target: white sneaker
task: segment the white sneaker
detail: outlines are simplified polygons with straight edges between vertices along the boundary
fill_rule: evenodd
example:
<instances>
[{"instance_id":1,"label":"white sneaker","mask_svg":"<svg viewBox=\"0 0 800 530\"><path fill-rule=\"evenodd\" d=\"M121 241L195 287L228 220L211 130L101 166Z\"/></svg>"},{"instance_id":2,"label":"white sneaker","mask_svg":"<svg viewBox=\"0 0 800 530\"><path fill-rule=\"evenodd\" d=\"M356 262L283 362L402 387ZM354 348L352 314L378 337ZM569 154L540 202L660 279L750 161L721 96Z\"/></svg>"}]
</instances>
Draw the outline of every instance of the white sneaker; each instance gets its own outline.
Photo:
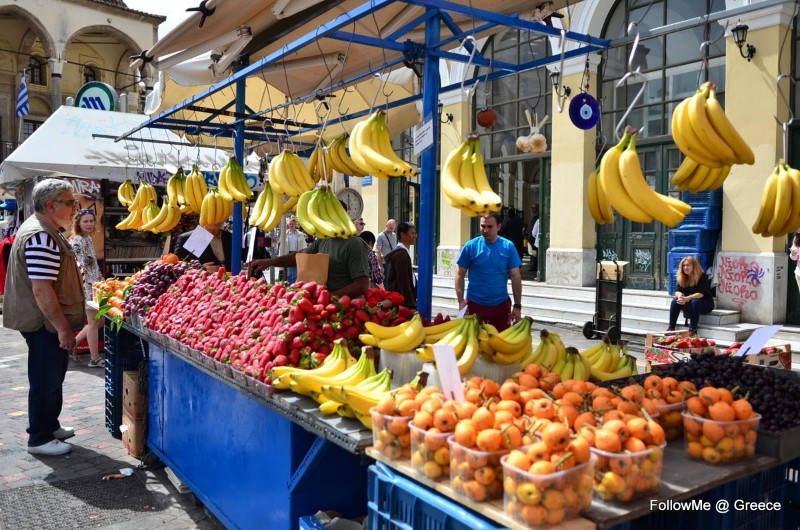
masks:
<instances>
[{"instance_id":1,"label":"white sneaker","mask_svg":"<svg viewBox=\"0 0 800 530\"><path fill-rule=\"evenodd\" d=\"M55 438L62 441L69 438L73 437L75 434L74 428L70 427L63 427L63 426L58 429L52 433Z\"/></svg>"},{"instance_id":2,"label":"white sneaker","mask_svg":"<svg viewBox=\"0 0 800 530\"><path fill-rule=\"evenodd\" d=\"M66 443L56 439L42 445L36 446L28 446L27 450L30 454L55 455L62 455L71 451L72 447L69 443Z\"/></svg>"}]
</instances>

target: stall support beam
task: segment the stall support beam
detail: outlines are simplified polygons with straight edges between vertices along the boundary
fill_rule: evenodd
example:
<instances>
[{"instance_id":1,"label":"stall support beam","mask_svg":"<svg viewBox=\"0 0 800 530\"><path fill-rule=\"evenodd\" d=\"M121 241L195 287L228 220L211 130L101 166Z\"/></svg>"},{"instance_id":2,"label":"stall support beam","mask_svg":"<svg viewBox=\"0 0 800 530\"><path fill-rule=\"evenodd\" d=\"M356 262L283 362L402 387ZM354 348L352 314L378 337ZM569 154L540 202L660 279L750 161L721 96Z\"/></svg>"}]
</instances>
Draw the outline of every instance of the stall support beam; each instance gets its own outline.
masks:
<instances>
[{"instance_id":1,"label":"stall support beam","mask_svg":"<svg viewBox=\"0 0 800 530\"><path fill-rule=\"evenodd\" d=\"M236 201L234 205L233 213L231 253L231 261L232 273L235 275L239 273L241 269L241 265L243 233L244 228L242 211L244 207L243 203ZM234 135L234 154L239 164L244 168L244 148L245 132L244 121L240 120L235 124ZM244 114L246 110L246 77L240 77L236 82L236 89L235 112L240 115ZM236 69L238 70L250 64L247 58L243 57L237 62Z\"/></svg>"},{"instance_id":2,"label":"stall support beam","mask_svg":"<svg viewBox=\"0 0 800 530\"><path fill-rule=\"evenodd\" d=\"M419 275L417 287L417 308L424 318L431 318L432 288L432 273L434 269L436 252L435 243L437 193L439 188L439 177L436 167L439 145L435 143L422 153L421 162L421 184L419 226L417 229L420 248L418 264ZM423 71L423 120L431 120L433 129L432 134L434 139L439 138L440 123L437 117L438 99L440 81L438 57L426 53ZM428 8L429 14L425 27L425 41L427 50L432 49L440 38L440 21L433 8Z\"/></svg>"}]
</instances>

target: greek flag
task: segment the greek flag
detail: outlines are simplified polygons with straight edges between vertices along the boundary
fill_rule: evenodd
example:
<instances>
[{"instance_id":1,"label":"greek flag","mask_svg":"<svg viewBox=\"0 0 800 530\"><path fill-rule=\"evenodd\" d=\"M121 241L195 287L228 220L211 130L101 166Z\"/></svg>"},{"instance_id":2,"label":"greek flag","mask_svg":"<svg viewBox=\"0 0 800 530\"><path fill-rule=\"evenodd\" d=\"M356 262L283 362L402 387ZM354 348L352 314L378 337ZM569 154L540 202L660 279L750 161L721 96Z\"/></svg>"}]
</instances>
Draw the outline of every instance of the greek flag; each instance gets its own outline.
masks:
<instances>
[{"instance_id":1,"label":"greek flag","mask_svg":"<svg viewBox=\"0 0 800 530\"><path fill-rule=\"evenodd\" d=\"M24 69L21 73L21 78L17 102L16 105L16 117L21 118L28 114L30 110L28 91L26 81L25 73Z\"/></svg>"}]
</instances>

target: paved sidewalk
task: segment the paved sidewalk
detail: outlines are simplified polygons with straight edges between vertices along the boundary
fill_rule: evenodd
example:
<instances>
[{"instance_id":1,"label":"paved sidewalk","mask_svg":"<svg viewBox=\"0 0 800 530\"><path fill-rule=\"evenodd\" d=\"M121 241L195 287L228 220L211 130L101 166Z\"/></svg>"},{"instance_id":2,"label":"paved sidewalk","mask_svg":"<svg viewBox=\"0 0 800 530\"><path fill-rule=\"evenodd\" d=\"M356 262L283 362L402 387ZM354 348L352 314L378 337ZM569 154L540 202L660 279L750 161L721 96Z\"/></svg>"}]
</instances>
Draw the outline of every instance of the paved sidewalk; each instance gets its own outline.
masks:
<instances>
[{"instance_id":1,"label":"paved sidewalk","mask_svg":"<svg viewBox=\"0 0 800 530\"><path fill-rule=\"evenodd\" d=\"M63 425L75 427L76 435L68 441L74 446L72 452L63 456L31 455L27 453L27 346L19 333L0 327L0 466L0 530L97 528L104 529L127 529L213 530L218 528L202 507L195 504L193 494L180 494L169 481L163 469L144 469L139 461L129 456L121 441L114 438L105 430L104 370L85 367L89 355L82 356L85 365L77 366L71 361L64 386L64 407L60 419ZM127 478L103 481L101 477L118 472L123 468L133 468L136 474Z\"/></svg>"}]
</instances>

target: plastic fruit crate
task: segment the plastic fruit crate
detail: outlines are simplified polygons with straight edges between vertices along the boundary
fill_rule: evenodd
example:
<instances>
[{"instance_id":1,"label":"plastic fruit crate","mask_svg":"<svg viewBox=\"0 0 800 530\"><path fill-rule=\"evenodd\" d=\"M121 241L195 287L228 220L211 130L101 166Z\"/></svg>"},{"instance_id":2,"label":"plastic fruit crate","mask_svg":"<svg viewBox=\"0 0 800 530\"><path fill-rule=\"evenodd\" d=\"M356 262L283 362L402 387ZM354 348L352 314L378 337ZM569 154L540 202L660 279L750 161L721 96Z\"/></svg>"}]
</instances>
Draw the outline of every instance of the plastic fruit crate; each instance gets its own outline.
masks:
<instances>
[{"instance_id":1,"label":"plastic fruit crate","mask_svg":"<svg viewBox=\"0 0 800 530\"><path fill-rule=\"evenodd\" d=\"M372 424L373 440L373 445L374 449L389 459L393 460L409 458L411 453L411 438L409 424L413 418L412 416L401 416L385 415L380 413L373 407L370 411Z\"/></svg>"},{"instance_id":2,"label":"plastic fruit crate","mask_svg":"<svg viewBox=\"0 0 800 530\"><path fill-rule=\"evenodd\" d=\"M612 453L592 447L591 452L596 457L594 490L597 497L604 501L615 501L624 503L643 496L650 496L660 488L665 443L660 446L652 446L642 451L634 452Z\"/></svg>"},{"instance_id":3,"label":"plastic fruit crate","mask_svg":"<svg viewBox=\"0 0 800 530\"><path fill-rule=\"evenodd\" d=\"M476 514L461 504L442 496L442 495L396 473L387 466L379 462L368 468L368 530L500 530L507 527L492 522Z\"/></svg>"},{"instance_id":4,"label":"plastic fruit crate","mask_svg":"<svg viewBox=\"0 0 800 530\"><path fill-rule=\"evenodd\" d=\"M691 229L710 230L721 230L722 212L720 208L714 207L709 207L693 206L691 211L676 228L680 231Z\"/></svg>"},{"instance_id":5,"label":"plastic fruit crate","mask_svg":"<svg viewBox=\"0 0 800 530\"><path fill-rule=\"evenodd\" d=\"M683 437L683 420L682 415L683 403L679 402L672 404L657 404L656 408L658 415L655 419L664 430L667 442Z\"/></svg>"},{"instance_id":6,"label":"plastic fruit crate","mask_svg":"<svg viewBox=\"0 0 800 530\"><path fill-rule=\"evenodd\" d=\"M679 229L669 230L668 237L668 247L670 251L699 252L699 253L713 251L716 249L719 232L715 230L705 230L695 229L689 230Z\"/></svg>"},{"instance_id":7,"label":"plastic fruit crate","mask_svg":"<svg viewBox=\"0 0 800 530\"><path fill-rule=\"evenodd\" d=\"M732 421L717 421L695 415L689 412L683 412L684 432L687 453L690 458L700 460L710 464L722 464L754 456L756 452L757 431L761 416L757 414L752 418L744 420ZM703 442L703 438L710 440L716 446L706 447Z\"/></svg>"},{"instance_id":8,"label":"plastic fruit crate","mask_svg":"<svg viewBox=\"0 0 800 530\"><path fill-rule=\"evenodd\" d=\"M448 442L449 432L430 431L419 428L411 421L409 425L411 440L411 466L419 474L433 480L447 480L450 476L450 452Z\"/></svg>"},{"instance_id":9,"label":"plastic fruit crate","mask_svg":"<svg viewBox=\"0 0 800 530\"><path fill-rule=\"evenodd\" d=\"M719 190L696 192L698 193L693 193L685 191L681 193L680 197L682 201L693 206L721 207L722 203L722 189L717 189Z\"/></svg>"},{"instance_id":10,"label":"plastic fruit crate","mask_svg":"<svg viewBox=\"0 0 800 530\"><path fill-rule=\"evenodd\" d=\"M510 452L506 449L489 452L468 448L457 443L454 436L450 436L448 440L450 449L450 482L453 492L466 498L471 502L481 502L503 498L503 469L500 461L503 456Z\"/></svg>"}]
</instances>

